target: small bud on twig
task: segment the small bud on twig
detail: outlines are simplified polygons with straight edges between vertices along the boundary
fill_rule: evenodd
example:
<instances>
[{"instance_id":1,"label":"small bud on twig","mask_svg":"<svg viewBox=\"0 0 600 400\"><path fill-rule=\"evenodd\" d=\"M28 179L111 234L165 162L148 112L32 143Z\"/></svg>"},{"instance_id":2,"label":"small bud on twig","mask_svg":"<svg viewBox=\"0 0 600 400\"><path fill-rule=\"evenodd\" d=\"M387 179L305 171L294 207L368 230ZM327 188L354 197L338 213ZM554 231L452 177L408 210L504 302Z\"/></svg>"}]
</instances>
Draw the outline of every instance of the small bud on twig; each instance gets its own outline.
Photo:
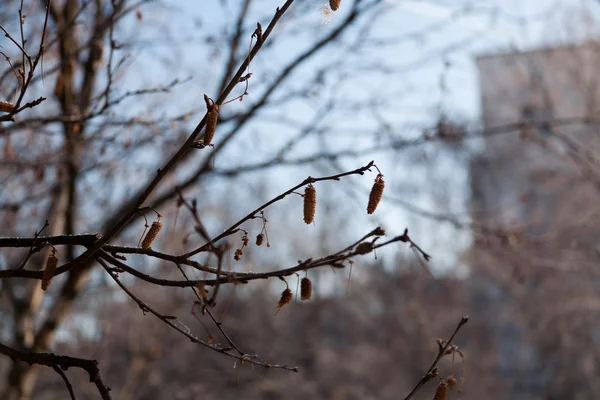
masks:
<instances>
[{"instance_id":1,"label":"small bud on twig","mask_svg":"<svg viewBox=\"0 0 600 400\"><path fill-rule=\"evenodd\" d=\"M370 253L373 249L373 247L372 243L368 242L363 242L358 245L357 244L356 250L357 254L366 254Z\"/></svg>"}]
</instances>

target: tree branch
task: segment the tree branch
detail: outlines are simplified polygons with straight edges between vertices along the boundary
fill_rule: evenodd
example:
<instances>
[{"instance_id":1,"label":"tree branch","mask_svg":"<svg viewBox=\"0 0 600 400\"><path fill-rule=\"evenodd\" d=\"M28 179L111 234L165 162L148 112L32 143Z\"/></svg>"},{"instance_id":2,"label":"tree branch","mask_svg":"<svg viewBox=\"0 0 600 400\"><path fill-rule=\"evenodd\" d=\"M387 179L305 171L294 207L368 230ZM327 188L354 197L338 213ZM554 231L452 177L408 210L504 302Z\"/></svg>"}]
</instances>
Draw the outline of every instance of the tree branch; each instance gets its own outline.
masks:
<instances>
[{"instance_id":1,"label":"tree branch","mask_svg":"<svg viewBox=\"0 0 600 400\"><path fill-rule=\"evenodd\" d=\"M444 346L440 346L439 352L437 356L426 373L417 384L413 390L406 396L404 400L409 400L415 395L418 390L437 375L436 367L439 362L444 356L448 354L448 350L450 349L452 341L455 337L460 329L468 322L468 316L463 316L454 331L450 338L446 341Z\"/></svg>"},{"instance_id":2,"label":"tree branch","mask_svg":"<svg viewBox=\"0 0 600 400\"><path fill-rule=\"evenodd\" d=\"M137 303L144 313L149 312L169 326L189 339L193 342L201 345L217 352L236 359L242 362L248 362L255 365L267 368L275 368L298 372L298 368L285 365L269 364L256 355L248 354L236 354L229 352L234 348L222 348L217 344L210 344L201 340L192 334L190 329L186 326L174 316L164 315L158 312L149 306L143 301L136 296L128 289L123 284L118 278L116 274L109 267L104 260L98 258L98 261L104 268L111 277L128 296Z\"/></svg>"},{"instance_id":3,"label":"tree branch","mask_svg":"<svg viewBox=\"0 0 600 400\"><path fill-rule=\"evenodd\" d=\"M81 266L92 257L94 253L109 241L123 229L170 170L174 168L187 151L192 148L195 141L204 127L206 123L208 112L200 122L186 141L174 155L169 160L162 169L157 170L156 176L133 202L120 218L108 231L103 237L81 255L71 262L65 265L71 264L70 268ZM287 0L281 8L277 8L275 15L272 20L267 29L263 34L263 41L257 41L249 55L244 61L226 88L221 94L216 102L220 106L226 99L229 94L239 82L240 79L248 65L258 52L264 42L268 37L279 20L295 0Z\"/></svg>"},{"instance_id":4,"label":"tree branch","mask_svg":"<svg viewBox=\"0 0 600 400\"><path fill-rule=\"evenodd\" d=\"M43 243L54 245L75 245L90 246L102 237L99 233L94 234L63 235L51 236L29 237L0 237L0 248L7 247L28 247Z\"/></svg>"},{"instance_id":5,"label":"tree branch","mask_svg":"<svg viewBox=\"0 0 600 400\"><path fill-rule=\"evenodd\" d=\"M31 364L35 364L42 365L54 368L59 368L64 371L71 367L80 368L86 371L89 375L90 382L95 384L103 400L111 400L110 389L104 383L101 378L97 361L66 356L61 356L50 353L38 353L26 352L18 350L0 343L0 352L14 360L22 361Z\"/></svg>"},{"instance_id":6,"label":"tree branch","mask_svg":"<svg viewBox=\"0 0 600 400\"><path fill-rule=\"evenodd\" d=\"M212 240L195 250L180 256L183 260L201 252L206 251L211 248L214 243L223 238L229 235L242 224L247 221L254 218L257 213L278 201L293 193L298 189L306 185L320 181L333 180L339 181L343 176L356 175L354 174L362 175L374 165L373 160L369 164L354 170L334 175L318 178L308 177L302 182L257 208Z\"/></svg>"}]
</instances>

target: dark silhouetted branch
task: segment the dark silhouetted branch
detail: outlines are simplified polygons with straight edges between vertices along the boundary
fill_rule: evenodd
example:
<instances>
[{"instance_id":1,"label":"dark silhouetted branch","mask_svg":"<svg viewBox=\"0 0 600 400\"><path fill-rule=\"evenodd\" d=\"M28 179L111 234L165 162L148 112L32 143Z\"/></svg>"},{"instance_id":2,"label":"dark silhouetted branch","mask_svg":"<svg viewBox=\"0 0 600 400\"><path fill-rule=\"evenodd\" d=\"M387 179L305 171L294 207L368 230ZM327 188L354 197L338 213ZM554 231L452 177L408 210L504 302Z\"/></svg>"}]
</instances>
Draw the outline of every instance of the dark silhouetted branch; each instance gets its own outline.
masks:
<instances>
[{"instance_id":1,"label":"dark silhouetted branch","mask_svg":"<svg viewBox=\"0 0 600 400\"><path fill-rule=\"evenodd\" d=\"M104 383L101 378L97 361L58 355L51 353L33 353L18 350L0 343L0 352L14 360L22 361L31 364L36 364L46 366L53 368L59 368L64 371L71 367L76 368L80 368L86 371L89 375L90 382L95 384L103 400L111 400L110 389ZM73 390L69 389L70 393Z\"/></svg>"}]
</instances>

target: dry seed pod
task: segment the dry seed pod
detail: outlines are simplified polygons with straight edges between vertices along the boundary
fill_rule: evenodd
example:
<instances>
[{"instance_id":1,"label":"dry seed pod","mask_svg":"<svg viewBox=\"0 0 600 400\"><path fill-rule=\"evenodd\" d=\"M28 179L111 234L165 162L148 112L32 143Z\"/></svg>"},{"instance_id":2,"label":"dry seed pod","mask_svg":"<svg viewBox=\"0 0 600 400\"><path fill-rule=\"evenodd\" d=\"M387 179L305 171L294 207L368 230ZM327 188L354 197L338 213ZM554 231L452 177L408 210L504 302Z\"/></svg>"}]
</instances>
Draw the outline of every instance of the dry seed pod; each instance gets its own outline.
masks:
<instances>
[{"instance_id":1,"label":"dry seed pod","mask_svg":"<svg viewBox=\"0 0 600 400\"><path fill-rule=\"evenodd\" d=\"M291 289L287 288L282 292L280 299L278 303L278 309L280 309L291 302L293 295Z\"/></svg>"},{"instance_id":2,"label":"dry seed pod","mask_svg":"<svg viewBox=\"0 0 600 400\"><path fill-rule=\"evenodd\" d=\"M301 301L310 300L312 293L312 284L311 280L307 277L303 277L301 281Z\"/></svg>"},{"instance_id":3,"label":"dry seed pod","mask_svg":"<svg viewBox=\"0 0 600 400\"><path fill-rule=\"evenodd\" d=\"M447 396L447 386L446 382L442 380L439 384L436 390L433 400L446 400Z\"/></svg>"},{"instance_id":4,"label":"dry seed pod","mask_svg":"<svg viewBox=\"0 0 600 400\"><path fill-rule=\"evenodd\" d=\"M256 244L257 246L261 246L264 240L264 234L260 233L262 234L258 234L256 238Z\"/></svg>"},{"instance_id":5,"label":"dry seed pod","mask_svg":"<svg viewBox=\"0 0 600 400\"><path fill-rule=\"evenodd\" d=\"M14 110L14 106L12 103L5 101L0 101L0 112L4 112L9 113Z\"/></svg>"},{"instance_id":6,"label":"dry seed pod","mask_svg":"<svg viewBox=\"0 0 600 400\"><path fill-rule=\"evenodd\" d=\"M210 108L207 117L205 132L203 140L204 145L206 146L210 145L214 136L216 128L218 117L218 104L213 104Z\"/></svg>"},{"instance_id":7,"label":"dry seed pod","mask_svg":"<svg viewBox=\"0 0 600 400\"><path fill-rule=\"evenodd\" d=\"M48 258L43 272L43 276L41 286L42 290L46 290L49 286L56 270L58 260L56 254L56 250L52 248L52 253Z\"/></svg>"},{"instance_id":8,"label":"dry seed pod","mask_svg":"<svg viewBox=\"0 0 600 400\"><path fill-rule=\"evenodd\" d=\"M316 210L316 190L311 184L305 189L304 200L304 223L309 224L313 222Z\"/></svg>"},{"instance_id":9,"label":"dry seed pod","mask_svg":"<svg viewBox=\"0 0 600 400\"><path fill-rule=\"evenodd\" d=\"M329 0L330 8L334 11L338 10L339 6L340 6L341 0Z\"/></svg>"},{"instance_id":10,"label":"dry seed pod","mask_svg":"<svg viewBox=\"0 0 600 400\"><path fill-rule=\"evenodd\" d=\"M162 227L162 223L160 221L157 221L153 222L149 230L143 240L141 246L145 250L150 248L152 243L153 243Z\"/></svg>"},{"instance_id":11,"label":"dry seed pod","mask_svg":"<svg viewBox=\"0 0 600 400\"><path fill-rule=\"evenodd\" d=\"M378 174L375 180L375 182L370 192L368 206L367 210L368 214L372 214L376 209L382 197L384 189L385 183L383 179L383 174Z\"/></svg>"}]
</instances>

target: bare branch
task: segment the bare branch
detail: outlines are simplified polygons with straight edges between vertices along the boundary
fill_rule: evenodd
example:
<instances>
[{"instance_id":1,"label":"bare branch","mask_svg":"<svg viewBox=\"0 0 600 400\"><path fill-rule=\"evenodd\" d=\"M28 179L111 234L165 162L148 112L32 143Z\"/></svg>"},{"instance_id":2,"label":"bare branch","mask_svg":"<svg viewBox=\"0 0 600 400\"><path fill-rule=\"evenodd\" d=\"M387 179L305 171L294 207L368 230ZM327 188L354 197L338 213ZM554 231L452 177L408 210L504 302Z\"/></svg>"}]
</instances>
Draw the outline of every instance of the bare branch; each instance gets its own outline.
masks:
<instances>
[{"instance_id":1,"label":"bare branch","mask_svg":"<svg viewBox=\"0 0 600 400\"><path fill-rule=\"evenodd\" d=\"M28 59L30 66L27 77L23 82L19 96L13 110L8 114L0 117L0 122L5 121L12 121L14 115L24 109L32 107L42 102L45 98L42 97L35 101L28 103L22 107L20 105L33 78L35 70L44 53L44 43L46 35L48 18L51 5L51 0L49 0L47 5L43 28L38 53L32 64L30 57L21 46L19 46L24 56ZM0 26L0 27L9 38L10 36L4 28ZM23 21L20 21L21 30Z\"/></svg>"},{"instance_id":2,"label":"bare branch","mask_svg":"<svg viewBox=\"0 0 600 400\"><path fill-rule=\"evenodd\" d=\"M14 360L22 361L31 364L35 364L42 365L54 368L59 368L64 371L71 367L85 370L89 375L90 382L95 384L103 400L111 400L110 389L104 383L100 375L100 371L96 360L90 360L65 356L61 356L50 353L36 353L21 351L0 343L0 352Z\"/></svg>"},{"instance_id":3,"label":"bare branch","mask_svg":"<svg viewBox=\"0 0 600 400\"><path fill-rule=\"evenodd\" d=\"M128 289L123 284L118 278L115 272L113 272L103 259L97 259L111 277L128 296L137 303L144 313L149 312L169 326L188 338L193 342L201 345L217 352L236 359L242 362L248 362L255 365L267 368L272 368L283 369L291 371L298 372L298 368L285 365L269 364L256 355L248 354L239 355L230 352L231 348L223 348L217 344L210 344L201 340L192 334L189 329L173 316L163 315L156 311L136 296ZM179 325L174 322L180 322Z\"/></svg>"},{"instance_id":4,"label":"bare branch","mask_svg":"<svg viewBox=\"0 0 600 400\"><path fill-rule=\"evenodd\" d=\"M242 224L247 221L256 217L257 214L269 206L283 199L294 192L298 189L309 184L321 181L334 180L338 181L343 177L357 174L362 175L374 165L373 160L369 164L354 170L334 175L318 178L309 177L302 182L264 204L259 207L234 224L212 240L195 250L181 256L182 259L186 259L201 252L209 250L217 241L229 235Z\"/></svg>"},{"instance_id":5,"label":"bare branch","mask_svg":"<svg viewBox=\"0 0 600 400\"><path fill-rule=\"evenodd\" d=\"M156 176L148 185L137 199L134 200L134 204L130 206L129 210L125 212L115 225L110 228L106 234L84 253L71 262L74 267L81 265L90 259L91 256L123 229L170 170L174 168L187 151L192 148L195 141L206 124L207 113L186 141L174 155L170 159L163 168L158 170ZM238 83L245 70L250 62L258 52L262 46L263 42L257 42L253 48L249 56L244 61L234 76L229 84L219 97L216 103L220 105L223 103L229 94ZM288 0L281 8L277 8L276 13L263 36L265 41L279 20L295 0Z\"/></svg>"},{"instance_id":6,"label":"bare branch","mask_svg":"<svg viewBox=\"0 0 600 400\"><path fill-rule=\"evenodd\" d=\"M436 367L442 357L448 354L448 350L451 346L454 338L457 334L460 329L468 322L468 316L461 317L461 319L450 338L446 341L444 346L440 346L440 348L437 357L436 357L428 370L415 387L405 398L404 400L410 400L416 393L419 389L436 376Z\"/></svg>"}]
</instances>

